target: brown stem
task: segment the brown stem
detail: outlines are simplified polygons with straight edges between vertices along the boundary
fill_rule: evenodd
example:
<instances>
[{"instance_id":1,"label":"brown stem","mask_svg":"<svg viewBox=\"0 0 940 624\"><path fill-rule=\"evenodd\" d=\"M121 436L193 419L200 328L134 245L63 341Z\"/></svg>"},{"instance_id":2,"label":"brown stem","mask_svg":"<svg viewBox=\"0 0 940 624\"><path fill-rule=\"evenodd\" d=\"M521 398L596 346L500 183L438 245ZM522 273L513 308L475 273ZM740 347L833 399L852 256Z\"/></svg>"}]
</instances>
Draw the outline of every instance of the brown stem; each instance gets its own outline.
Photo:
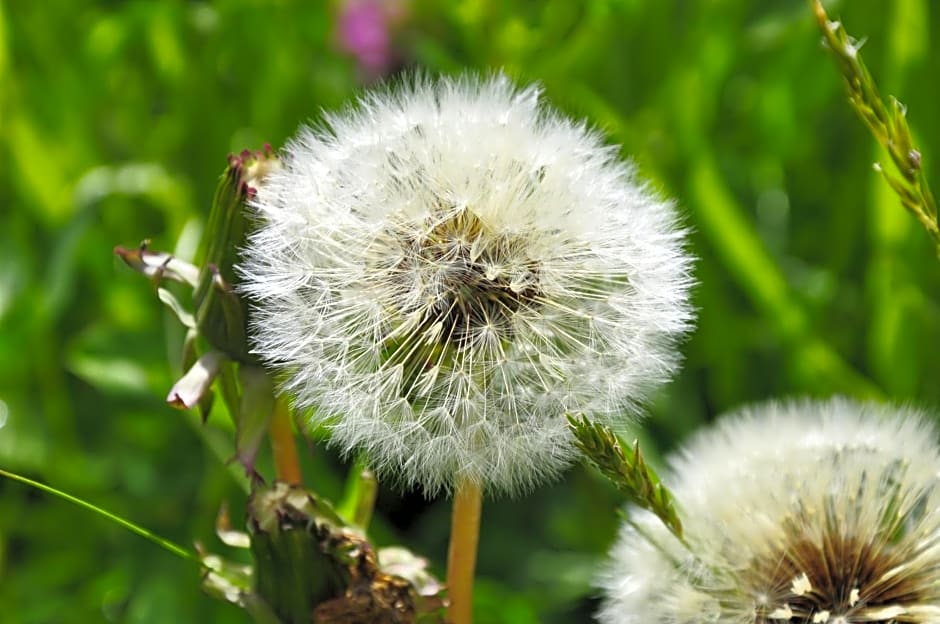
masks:
<instances>
[{"instance_id":1,"label":"brown stem","mask_svg":"<svg viewBox=\"0 0 940 624\"><path fill-rule=\"evenodd\" d=\"M289 407L286 400L280 397L276 399L270 429L270 433L273 455L278 479L293 485L302 485L302 475L295 443Z\"/></svg>"},{"instance_id":2,"label":"brown stem","mask_svg":"<svg viewBox=\"0 0 940 624\"><path fill-rule=\"evenodd\" d=\"M480 485L462 480L458 482L453 503L451 532L448 559L447 582L449 601L448 620L449 624L472 624L472 594L478 542L482 499Z\"/></svg>"}]
</instances>

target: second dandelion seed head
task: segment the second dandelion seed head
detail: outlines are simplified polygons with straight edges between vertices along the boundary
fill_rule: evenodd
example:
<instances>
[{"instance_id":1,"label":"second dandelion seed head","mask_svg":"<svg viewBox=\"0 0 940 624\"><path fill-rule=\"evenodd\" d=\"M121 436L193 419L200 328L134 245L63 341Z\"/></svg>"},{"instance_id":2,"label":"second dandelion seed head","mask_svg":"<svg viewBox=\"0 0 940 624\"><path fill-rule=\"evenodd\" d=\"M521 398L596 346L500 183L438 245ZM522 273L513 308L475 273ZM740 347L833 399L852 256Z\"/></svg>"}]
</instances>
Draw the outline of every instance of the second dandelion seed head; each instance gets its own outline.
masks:
<instances>
[{"instance_id":1,"label":"second dandelion seed head","mask_svg":"<svg viewBox=\"0 0 940 624\"><path fill-rule=\"evenodd\" d=\"M564 414L578 411L614 425L631 417L652 389L670 377L679 362L674 343L690 326L689 259L671 206L636 181L632 170L593 132L545 107L536 88L518 90L503 76L488 78L418 79L362 97L357 106L328 118L324 126L304 130L286 149L283 169L266 178L255 199L259 222L241 267L245 292L255 301L254 325L258 355L285 372L284 390L294 395L299 406L313 408L313 421L328 426L333 441L346 452L364 451L380 474L433 493L464 479L494 491L516 493L560 472L575 454Z\"/></svg>"},{"instance_id":2,"label":"second dandelion seed head","mask_svg":"<svg viewBox=\"0 0 940 624\"><path fill-rule=\"evenodd\" d=\"M674 461L674 494L681 503L686 545L682 545L654 518L644 512L632 512L603 580L606 598L600 619L604 624L676 623L759 624L847 624L851 622L937 622L940 614L940 456L935 431L917 411L835 400L823 403L803 402L755 407L723 420L718 426L697 436Z\"/></svg>"}]
</instances>

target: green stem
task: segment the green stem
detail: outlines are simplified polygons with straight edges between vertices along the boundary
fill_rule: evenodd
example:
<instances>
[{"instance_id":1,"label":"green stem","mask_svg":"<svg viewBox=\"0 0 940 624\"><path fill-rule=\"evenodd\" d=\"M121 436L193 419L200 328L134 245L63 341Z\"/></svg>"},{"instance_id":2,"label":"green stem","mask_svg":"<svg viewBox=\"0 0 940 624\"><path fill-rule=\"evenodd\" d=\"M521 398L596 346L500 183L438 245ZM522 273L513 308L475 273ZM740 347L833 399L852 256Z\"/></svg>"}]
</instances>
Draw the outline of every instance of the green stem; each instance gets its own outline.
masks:
<instances>
[{"instance_id":1,"label":"green stem","mask_svg":"<svg viewBox=\"0 0 940 624\"><path fill-rule=\"evenodd\" d=\"M358 458L349 474L343 499L337 509L340 516L348 522L364 530L368 529L373 514L378 487L376 478L363 459Z\"/></svg>"},{"instance_id":2,"label":"green stem","mask_svg":"<svg viewBox=\"0 0 940 624\"><path fill-rule=\"evenodd\" d=\"M197 563L201 567L205 567L198 555L164 538L158 536L147 529L92 504L50 486L17 474L0 469L0 476L4 476L12 480L17 481L53 495L98 514L112 521L176 555L184 559Z\"/></svg>"}]
</instances>

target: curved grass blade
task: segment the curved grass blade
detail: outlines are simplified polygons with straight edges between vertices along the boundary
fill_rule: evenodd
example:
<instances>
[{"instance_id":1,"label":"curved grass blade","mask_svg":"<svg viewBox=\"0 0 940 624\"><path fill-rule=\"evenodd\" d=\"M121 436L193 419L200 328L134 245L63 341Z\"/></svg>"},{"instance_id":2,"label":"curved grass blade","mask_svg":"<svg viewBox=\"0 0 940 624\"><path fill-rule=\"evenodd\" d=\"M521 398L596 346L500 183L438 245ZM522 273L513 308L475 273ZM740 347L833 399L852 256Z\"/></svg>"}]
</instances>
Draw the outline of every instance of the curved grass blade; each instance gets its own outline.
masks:
<instances>
[{"instance_id":1,"label":"curved grass blade","mask_svg":"<svg viewBox=\"0 0 940 624\"><path fill-rule=\"evenodd\" d=\"M177 556L195 563L202 567L206 566L198 555L171 541L157 535L145 528L88 502L66 493L53 487L6 470L0 469L0 475L50 494L93 512L108 519L155 544Z\"/></svg>"}]
</instances>

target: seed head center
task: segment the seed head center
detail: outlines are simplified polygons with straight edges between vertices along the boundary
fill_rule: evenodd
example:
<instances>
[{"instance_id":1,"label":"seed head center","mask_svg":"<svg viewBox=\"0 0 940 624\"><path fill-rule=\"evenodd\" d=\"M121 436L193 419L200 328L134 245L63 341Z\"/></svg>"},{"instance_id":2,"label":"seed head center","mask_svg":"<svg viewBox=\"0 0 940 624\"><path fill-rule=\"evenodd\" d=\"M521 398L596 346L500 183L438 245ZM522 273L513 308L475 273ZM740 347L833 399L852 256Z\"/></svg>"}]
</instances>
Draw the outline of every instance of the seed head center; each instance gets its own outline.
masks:
<instances>
[{"instance_id":1,"label":"seed head center","mask_svg":"<svg viewBox=\"0 0 940 624\"><path fill-rule=\"evenodd\" d=\"M755 562L750 572L755 583L755 595L774 595L777 601L759 603L755 618L755 624L777 624L813 622L833 624L850 616L873 622L895 622L896 610L921 603L918 578L892 577L887 573L903 562L903 558L888 544L874 544L862 539L828 534L821 546L805 538L794 538L785 551Z\"/></svg>"},{"instance_id":2,"label":"seed head center","mask_svg":"<svg viewBox=\"0 0 940 624\"><path fill-rule=\"evenodd\" d=\"M478 332L490 332L502 341L511 339L512 317L521 310L535 308L540 294L537 264L524 256L525 237L521 234L495 232L468 208L450 212L445 216L427 224L423 234L408 241L412 255L431 277L420 325L435 328L441 346L453 346L463 350Z\"/></svg>"}]
</instances>

